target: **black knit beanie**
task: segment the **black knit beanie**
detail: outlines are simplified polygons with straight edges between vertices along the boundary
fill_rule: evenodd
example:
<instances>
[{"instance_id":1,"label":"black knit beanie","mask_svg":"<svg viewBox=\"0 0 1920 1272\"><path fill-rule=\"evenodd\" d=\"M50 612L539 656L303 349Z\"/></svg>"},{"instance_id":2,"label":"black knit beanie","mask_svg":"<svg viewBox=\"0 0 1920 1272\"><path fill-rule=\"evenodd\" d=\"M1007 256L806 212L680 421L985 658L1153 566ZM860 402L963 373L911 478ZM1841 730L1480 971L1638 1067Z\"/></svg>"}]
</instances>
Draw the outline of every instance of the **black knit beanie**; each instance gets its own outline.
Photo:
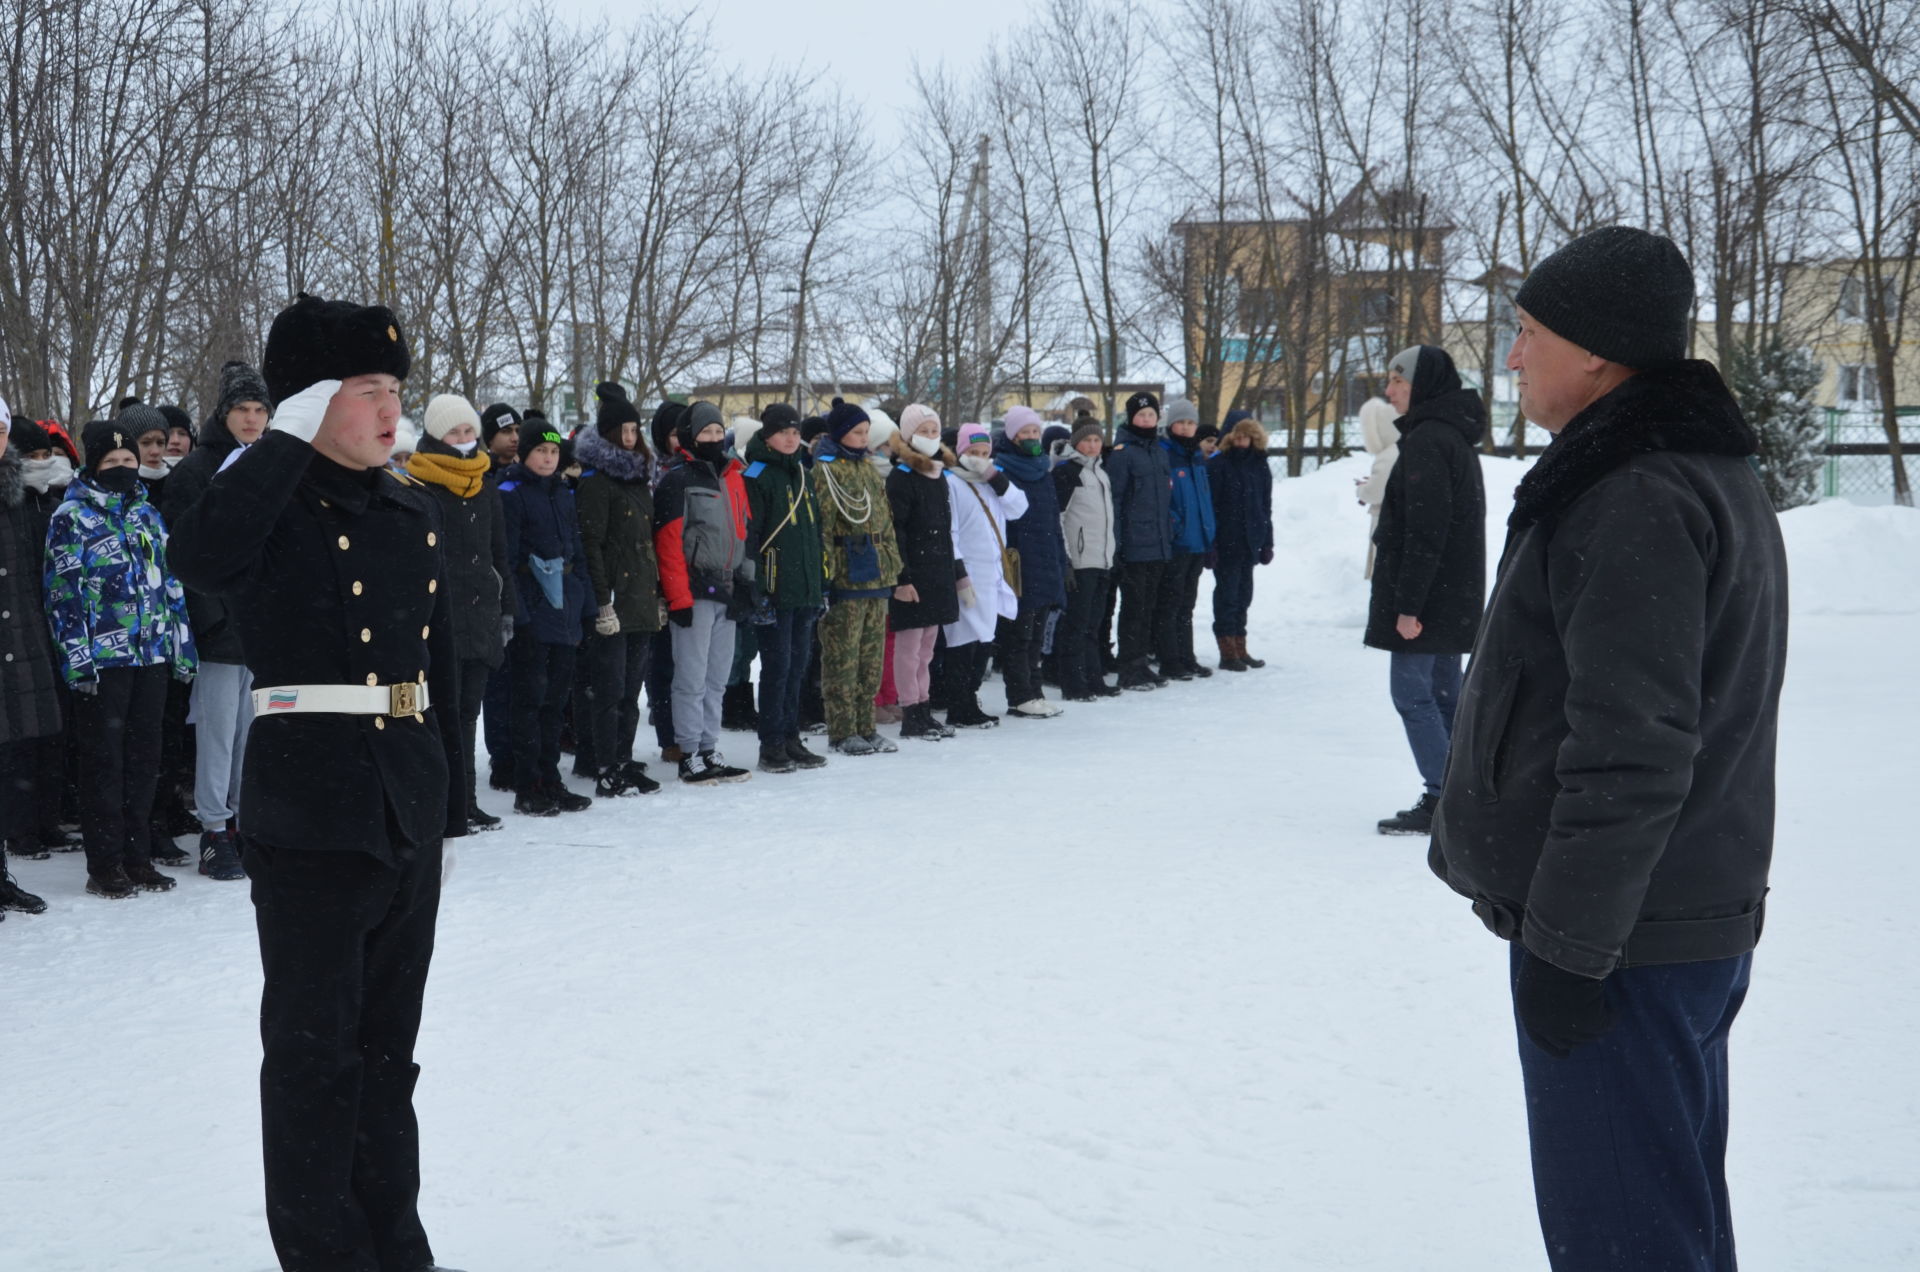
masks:
<instances>
[{"instance_id":1,"label":"black knit beanie","mask_svg":"<svg viewBox=\"0 0 1920 1272\"><path fill-rule=\"evenodd\" d=\"M503 403L496 403L485 408L481 415L481 432L483 445L490 447L495 436L504 427L518 427L521 417L510 405Z\"/></svg>"},{"instance_id":2,"label":"black knit beanie","mask_svg":"<svg viewBox=\"0 0 1920 1272\"><path fill-rule=\"evenodd\" d=\"M1637 370L1653 369L1686 358L1695 296L1694 276L1682 253L1670 239L1631 227L1615 226L1595 230L1570 242L1537 264L1515 296L1515 304L1547 329L1595 355Z\"/></svg>"},{"instance_id":3,"label":"black knit beanie","mask_svg":"<svg viewBox=\"0 0 1920 1272\"><path fill-rule=\"evenodd\" d=\"M676 428L687 408L683 403L665 399L657 407L650 422L648 430L656 453L668 457L674 452Z\"/></svg>"},{"instance_id":4,"label":"black knit beanie","mask_svg":"<svg viewBox=\"0 0 1920 1272\"><path fill-rule=\"evenodd\" d=\"M829 430L826 418L816 415L810 415L801 423L800 428L803 442L810 443Z\"/></svg>"},{"instance_id":5,"label":"black knit beanie","mask_svg":"<svg viewBox=\"0 0 1920 1272\"><path fill-rule=\"evenodd\" d=\"M125 410L122 415L109 420L93 420L82 429L82 447L84 455L83 473L89 475L95 472L101 459L114 450L125 450L138 458L137 437L123 421Z\"/></svg>"},{"instance_id":6,"label":"black knit beanie","mask_svg":"<svg viewBox=\"0 0 1920 1272\"><path fill-rule=\"evenodd\" d=\"M534 448L542 444L552 444L565 450L565 439L540 411L529 410L521 419L516 442L516 453L521 462L525 463Z\"/></svg>"},{"instance_id":7,"label":"black knit beanie","mask_svg":"<svg viewBox=\"0 0 1920 1272\"><path fill-rule=\"evenodd\" d=\"M1135 415L1143 409L1153 409L1158 415L1160 408L1159 400L1152 392L1141 391L1129 396L1126 400L1124 408L1124 423L1131 424Z\"/></svg>"},{"instance_id":8,"label":"black knit beanie","mask_svg":"<svg viewBox=\"0 0 1920 1272\"><path fill-rule=\"evenodd\" d=\"M258 402L272 414L271 396L264 378L252 366L240 361L230 361L221 366L218 395L213 414L223 427L229 411L244 402Z\"/></svg>"},{"instance_id":9,"label":"black knit beanie","mask_svg":"<svg viewBox=\"0 0 1920 1272\"><path fill-rule=\"evenodd\" d=\"M168 434L171 429L166 417L157 409L142 403L136 403L120 411L111 422L124 431L137 444L140 438L152 432Z\"/></svg>"},{"instance_id":10,"label":"black knit beanie","mask_svg":"<svg viewBox=\"0 0 1920 1272\"><path fill-rule=\"evenodd\" d=\"M771 404L763 409L760 417L763 435L769 436L776 432L791 429L801 429L801 419L796 409L788 403L781 402Z\"/></svg>"},{"instance_id":11,"label":"black knit beanie","mask_svg":"<svg viewBox=\"0 0 1920 1272\"><path fill-rule=\"evenodd\" d=\"M183 430L187 433L190 445L198 444L198 431L189 415L179 406L172 404L165 404L156 408L168 421L170 437L172 430Z\"/></svg>"},{"instance_id":12,"label":"black knit beanie","mask_svg":"<svg viewBox=\"0 0 1920 1272\"><path fill-rule=\"evenodd\" d=\"M640 424L640 415L624 387L617 382L605 381L596 384L595 391L598 404L595 426L602 437L618 446L621 430L626 423Z\"/></svg>"},{"instance_id":13,"label":"black knit beanie","mask_svg":"<svg viewBox=\"0 0 1920 1272\"><path fill-rule=\"evenodd\" d=\"M826 418L827 429L836 442L844 439L846 434L863 423L870 423L870 418L863 408L835 397L830 411Z\"/></svg>"}]
</instances>

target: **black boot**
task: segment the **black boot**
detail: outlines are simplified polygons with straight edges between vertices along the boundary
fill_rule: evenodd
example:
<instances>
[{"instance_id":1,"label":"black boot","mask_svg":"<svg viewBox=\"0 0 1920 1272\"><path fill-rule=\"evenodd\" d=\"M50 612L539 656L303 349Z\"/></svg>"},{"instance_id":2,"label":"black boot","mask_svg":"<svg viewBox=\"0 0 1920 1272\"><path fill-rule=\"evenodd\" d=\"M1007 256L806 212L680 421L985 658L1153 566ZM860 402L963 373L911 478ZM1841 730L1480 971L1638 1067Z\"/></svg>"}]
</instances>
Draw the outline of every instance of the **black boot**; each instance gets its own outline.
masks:
<instances>
[{"instance_id":1,"label":"black boot","mask_svg":"<svg viewBox=\"0 0 1920 1272\"><path fill-rule=\"evenodd\" d=\"M942 733L932 718L930 708L924 703L918 703L902 709L901 737L937 741L941 739Z\"/></svg>"},{"instance_id":2,"label":"black boot","mask_svg":"<svg viewBox=\"0 0 1920 1272\"><path fill-rule=\"evenodd\" d=\"M43 899L20 888L5 868L4 862L0 860L0 912L9 910L29 914L41 914L48 908Z\"/></svg>"},{"instance_id":3,"label":"black boot","mask_svg":"<svg viewBox=\"0 0 1920 1272\"><path fill-rule=\"evenodd\" d=\"M965 699L950 707L946 717L946 725L956 728L995 728L1000 722L999 718L985 712L980 705L976 694L969 694Z\"/></svg>"},{"instance_id":4,"label":"black boot","mask_svg":"<svg viewBox=\"0 0 1920 1272\"><path fill-rule=\"evenodd\" d=\"M764 742L760 745L758 767L763 772L778 774L791 773L799 767L789 752L785 742Z\"/></svg>"},{"instance_id":5,"label":"black boot","mask_svg":"<svg viewBox=\"0 0 1920 1272\"><path fill-rule=\"evenodd\" d=\"M85 890L90 894L113 900L134 898L139 895L140 890L133 882L122 867L114 866L97 873L90 871Z\"/></svg>"},{"instance_id":6,"label":"black boot","mask_svg":"<svg viewBox=\"0 0 1920 1272\"><path fill-rule=\"evenodd\" d=\"M175 880L169 876L161 874L150 862L136 863L129 862L124 866L124 876L135 886L146 891L163 892L172 890L177 886Z\"/></svg>"},{"instance_id":7,"label":"black boot","mask_svg":"<svg viewBox=\"0 0 1920 1272\"><path fill-rule=\"evenodd\" d=\"M786 753L799 769L814 769L826 766L828 762L826 758L810 751L801 741L799 736L788 738L785 744Z\"/></svg>"},{"instance_id":8,"label":"black boot","mask_svg":"<svg viewBox=\"0 0 1920 1272\"><path fill-rule=\"evenodd\" d=\"M31 860L44 860L50 857L53 849L35 838L20 838L7 841L5 845L5 855L20 859Z\"/></svg>"},{"instance_id":9,"label":"black boot","mask_svg":"<svg viewBox=\"0 0 1920 1272\"><path fill-rule=\"evenodd\" d=\"M1434 812L1437 806L1438 796L1431 793L1423 793L1414 807L1396 813L1393 817L1381 820L1378 824L1379 833L1390 835L1425 835L1431 833Z\"/></svg>"},{"instance_id":10,"label":"black boot","mask_svg":"<svg viewBox=\"0 0 1920 1272\"><path fill-rule=\"evenodd\" d=\"M616 770L622 780L628 788L642 795L656 793L661 789L661 783L649 776L645 762L628 760L619 764Z\"/></svg>"},{"instance_id":11,"label":"black boot","mask_svg":"<svg viewBox=\"0 0 1920 1272\"><path fill-rule=\"evenodd\" d=\"M1121 667L1119 677L1119 687L1124 690L1147 691L1159 688L1166 681L1155 676L1144 659L1129 661Z\"/></svg>"}]
</instances>

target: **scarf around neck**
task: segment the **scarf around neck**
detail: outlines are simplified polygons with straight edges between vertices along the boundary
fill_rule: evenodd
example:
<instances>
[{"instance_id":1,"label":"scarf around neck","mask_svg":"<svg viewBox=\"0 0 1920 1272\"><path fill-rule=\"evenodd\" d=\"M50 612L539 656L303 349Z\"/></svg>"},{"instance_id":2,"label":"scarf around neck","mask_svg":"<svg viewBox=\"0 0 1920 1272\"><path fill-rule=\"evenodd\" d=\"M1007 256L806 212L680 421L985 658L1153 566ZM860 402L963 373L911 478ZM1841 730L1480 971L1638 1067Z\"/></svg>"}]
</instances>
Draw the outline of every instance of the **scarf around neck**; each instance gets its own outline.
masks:
<instances>
[{"instance_id":1,"label":"scarf around neck","mask_svg":"<svg viewBox=\"0 0 1920 1272\"><path fill-rule=\"evenodd\" d=\"M471 498L479 494L491 465L488 456L478 453L471 457L415 451L408 459L406 469L408 474L424 482L444 488L460 498Z\"/></svg>"}]
</instances>

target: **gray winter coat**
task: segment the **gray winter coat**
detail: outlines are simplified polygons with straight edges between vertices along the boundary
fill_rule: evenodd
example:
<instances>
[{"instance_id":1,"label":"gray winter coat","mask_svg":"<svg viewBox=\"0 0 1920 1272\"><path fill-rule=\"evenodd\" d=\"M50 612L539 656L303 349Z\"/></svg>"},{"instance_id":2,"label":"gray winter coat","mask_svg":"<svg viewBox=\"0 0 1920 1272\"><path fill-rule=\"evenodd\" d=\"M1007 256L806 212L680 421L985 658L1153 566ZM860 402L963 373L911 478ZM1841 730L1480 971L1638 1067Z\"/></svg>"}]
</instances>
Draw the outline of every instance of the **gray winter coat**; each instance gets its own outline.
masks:
<instances>
[{"instance_id":1,"label":"gray winter coat","mask_svg":"<svg viewBox=\"0 0 1920 1272\"><path fill-rule=\"evenodd\" d=\"M1116 561L1115 513L1111 480L1098 456L1090 458L1070 450L1053 472L1062 510L1061 521L1069 565L1072 570L1110 570Z\"/></svg>"}]
</instances>

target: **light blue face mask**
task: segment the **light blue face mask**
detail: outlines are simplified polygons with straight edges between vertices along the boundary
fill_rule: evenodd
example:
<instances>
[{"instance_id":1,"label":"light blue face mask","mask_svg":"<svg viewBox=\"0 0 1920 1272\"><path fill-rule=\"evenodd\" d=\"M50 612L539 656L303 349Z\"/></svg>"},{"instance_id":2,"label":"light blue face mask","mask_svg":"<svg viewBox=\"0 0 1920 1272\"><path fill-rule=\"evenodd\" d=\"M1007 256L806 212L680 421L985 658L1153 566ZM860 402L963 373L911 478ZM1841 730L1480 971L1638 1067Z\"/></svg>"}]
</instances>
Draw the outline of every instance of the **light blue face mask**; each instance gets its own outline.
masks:
<instances>
[{"instance_id":1,"label":"light blue face mask","mask_svg":"<svg viewBox=\"0 0 1920 1272\"><path fill-rule=\"evenodd\" d=\"M563 606L564 572L565 563L563 558L544 558L529 554L528 561L529 567L545 598L552 607L558 609Z\"/></svg>"}]
</instances>

